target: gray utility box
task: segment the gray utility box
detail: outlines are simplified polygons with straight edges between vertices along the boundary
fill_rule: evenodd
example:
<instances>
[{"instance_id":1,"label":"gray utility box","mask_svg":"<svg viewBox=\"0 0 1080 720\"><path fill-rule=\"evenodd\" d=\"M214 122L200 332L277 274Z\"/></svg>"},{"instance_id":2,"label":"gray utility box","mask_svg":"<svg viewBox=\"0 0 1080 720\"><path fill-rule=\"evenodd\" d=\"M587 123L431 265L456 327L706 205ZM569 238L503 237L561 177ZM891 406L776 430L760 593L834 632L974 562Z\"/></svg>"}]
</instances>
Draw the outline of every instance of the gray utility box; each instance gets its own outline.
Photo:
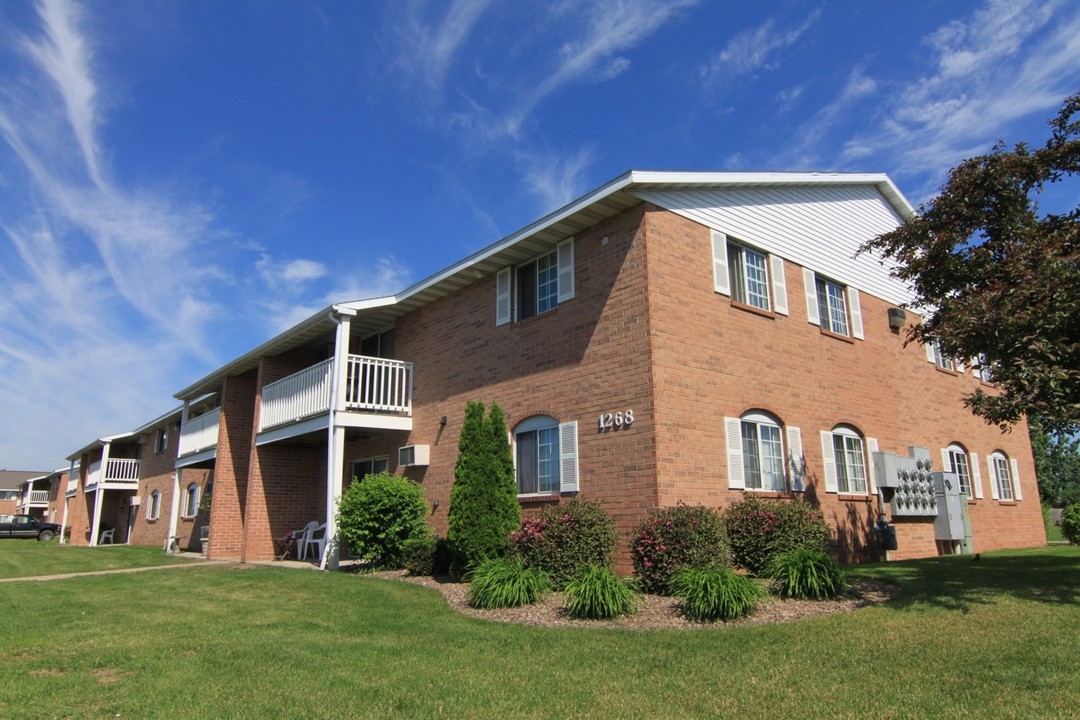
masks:
<instances>
[{"instance_id":1,"label":"gray utility box","mask_svg":"<svg viewBox=\"0 0 1080 720\"><path fill-rule=\"evenodd\" d=\"M928 458L902 457L886 452L873 453L875 480L878 488L887 488L892 491L882 494L889 501L891 517L910 516L936 516L938 512L938 499L935 493L931 471L931 462Z\"/></svg>"},{"instance_id":2,"label":"gray utility box","mask_svg":"<svg viewBox=\"0 0 1080 720\"><path fill-rule=\"evenodd\" d=\"M953 473L933 472L933 479L939 512L934 522L936 540L955 544L959 542L959 548L954 547L952 551L971 552L971 528L966 512L967 496L959 492L959 481L957 475Z\"/></svg>"}]
</instances>

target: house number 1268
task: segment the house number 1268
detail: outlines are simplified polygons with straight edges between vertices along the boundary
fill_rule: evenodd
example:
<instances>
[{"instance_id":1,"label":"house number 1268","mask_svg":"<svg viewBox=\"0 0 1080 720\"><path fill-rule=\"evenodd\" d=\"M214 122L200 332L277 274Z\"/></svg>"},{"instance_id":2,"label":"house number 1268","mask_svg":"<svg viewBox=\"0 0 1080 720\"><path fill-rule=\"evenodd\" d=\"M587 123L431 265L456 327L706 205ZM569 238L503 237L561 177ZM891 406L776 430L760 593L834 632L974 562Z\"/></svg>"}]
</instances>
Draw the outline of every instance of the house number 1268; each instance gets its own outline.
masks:
<instances>
[{"instance_id":1,"label":"house number 1268","mask_svg":"<svg viewBox=\"0 0 1080 720\"><path fill-rule=\"evenodd\" d=\"M631 425L634 421L634 412L631 408L625 411L620 411L613 413L604 413L599 416L598 423L598 431L604 431L614 429L619 429Z\"/></svg>"}]
</instances>

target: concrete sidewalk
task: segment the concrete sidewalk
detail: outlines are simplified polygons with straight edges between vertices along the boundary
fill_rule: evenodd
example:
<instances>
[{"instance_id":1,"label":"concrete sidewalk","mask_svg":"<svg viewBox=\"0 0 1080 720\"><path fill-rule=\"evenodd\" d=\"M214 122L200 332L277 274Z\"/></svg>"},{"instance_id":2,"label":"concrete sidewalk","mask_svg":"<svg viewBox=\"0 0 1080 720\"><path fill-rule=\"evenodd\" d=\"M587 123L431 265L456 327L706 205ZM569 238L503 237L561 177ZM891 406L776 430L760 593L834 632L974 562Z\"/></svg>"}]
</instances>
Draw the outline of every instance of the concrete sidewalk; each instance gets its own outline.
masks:
<instances>
[{"instance_id":1,"label":"concrete sidewalk","mask_svg":"<svg viewBox=\"0 0 1080 720\"><path fill-rule=\"evenodd\" d=\"M82 572L52 575L0 578L0 583L27 582L41 582L65 579L69 578L143 572L147 571L197 567L204 567L212 565L240 564L236 561L230 560L208 560L194 561L189 562L169 564L165 565Z\"/></svg>"}]
</instances>

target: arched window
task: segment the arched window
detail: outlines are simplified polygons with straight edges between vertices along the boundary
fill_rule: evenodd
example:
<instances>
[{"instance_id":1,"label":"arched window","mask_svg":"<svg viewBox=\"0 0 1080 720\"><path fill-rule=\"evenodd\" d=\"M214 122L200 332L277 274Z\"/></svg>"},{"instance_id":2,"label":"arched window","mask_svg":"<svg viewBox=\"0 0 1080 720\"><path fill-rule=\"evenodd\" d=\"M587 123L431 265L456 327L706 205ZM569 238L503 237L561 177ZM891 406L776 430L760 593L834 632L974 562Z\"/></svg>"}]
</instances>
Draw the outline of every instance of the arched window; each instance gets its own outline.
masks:
<instances>
[{"instance_id":1,"label":"arched window","mask_svg":"<svg viewBox=\"0 0 1080 720\"><path fill-rule=\"evenodd\" d=\"M866 455L862 435L854 427L847 425L837 425L831 433L831 452L835 470L837 491L841 493L863 494L868 492ZM826 455L826 465L830 464L828 448L822 448ZM828 485L828 467L826 467L826 479Z\"/></svg>"},{"instance_id":2,"label":"arched window","mask_svg":"<svg viewBox=\"0 0 1080 720\"><path fill-rule=\"evenodd\" d=\"M195 483L191 483L187 487L183 511L183 516L187 518L191 518L196 516L198 512L199 490L199 486Z\"/></svg>"},{"instance_id":3,"label":"arched window","mask_svg":"<svg viewBox=\"0 0 1080 720\"><path fill-rule=\"evenodd\" d=\"M149 502L147 508L147 520L155 520L159 519L160 513L160 503L161 493L156 490L151 493Z\"/></svg>"},{"instance_id":4,"label":"arched window","mask_svg":"<svg viewBox=\"0 0 1080 720\"><path fill-rule=\"evenodd\" d=\"M953 443L943 452L943 467L946 472L951 472L957 475L959 486L959 492L966 495L969 499L973 497L971 465L967 451L963 446L957 443Z\"/></svg>"},{"instance_id":5,"label":"arched window","mask_svg":"<svg viewBox=\"0 0 1080 720\"><path fill-rule=\"evenodd\" d=\"M752 411L742 415L740 419L744 480L746 489L752 489L774 491L787 491L787 485L784 468L784 455L781 429L779 420L770 414L759 411Z\"/></svg>"},{"instance_id":6,"label":"arched window","mask_svg":"<svg viewBox=\"0 0 1080 720\"><path fill-rule=\"evenodd\" d=\"M992 477L993 487L996 491L996 499L1010 501L1014 499L1013 484L1013 478L1010 469L1010 462L1006 455L1000 451L996 451L988 457Z\"/></svg>"},{"instance_id":7,"label":"arched window","mask_svg":"<svg viewBox=\"0 0 1080 720\"><path fill-rule=\"evenodd\" d=\"M578 488L577 421L561 423L549 416L539 415L527 418L514 428L514 454L517 485L519 495L535 495L565 492L576 492Z\"/></svg>"}]
</instances>

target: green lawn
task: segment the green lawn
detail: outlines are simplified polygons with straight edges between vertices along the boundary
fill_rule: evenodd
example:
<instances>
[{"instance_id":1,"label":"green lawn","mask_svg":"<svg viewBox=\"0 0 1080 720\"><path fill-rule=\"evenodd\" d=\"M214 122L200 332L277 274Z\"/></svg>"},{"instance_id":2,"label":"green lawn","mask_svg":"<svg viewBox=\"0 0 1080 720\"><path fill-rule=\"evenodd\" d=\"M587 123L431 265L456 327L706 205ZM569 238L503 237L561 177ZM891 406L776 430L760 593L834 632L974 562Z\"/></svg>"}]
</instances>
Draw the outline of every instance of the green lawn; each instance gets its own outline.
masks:
<instances>
[{"instance_id":1,"label":"green lawn","mask_svg":"<svg viewBox=\"0 0 1080 720\"><path fill-rule=\"evenodd\" d=\"M1048 542L1064 542L1065 540L1061 526L1050 523L1046 525L1047 539Z\"/></svg>"},{"instance_id":2,"label":"green lawn","mask_svg":"<svg viewBox=\"0 0 1080 720\"><path fill-rule=\"evenodd\" d=\"M402 583L348 575L262 567L222 566L34 583L0 583L0 638L0 707L5 717L244 718L448 717L747 718L1000 718L1075 717L1080 703L1080 655L1075 648L1080 626L1080 548L1057 548L995 554L861 567L856 572L902 584L902 594L885 606L779 625L654 632L533 628L480 621L451 612L437 592Z\"/></svg>"},{"instance_id":3,"label":"green lawn","mask_svg":"<svg viewBox=\"0 0 1080 720\"><path fill-rule=\"evenodd\" d=\"M7 578L144 567L191 561L168 556L159 548L116 545L108 545L96 548L61 545L56 541L42 543L32 539L6 539L0 540L0 578Z\"/></svg>"}]
</instances>

